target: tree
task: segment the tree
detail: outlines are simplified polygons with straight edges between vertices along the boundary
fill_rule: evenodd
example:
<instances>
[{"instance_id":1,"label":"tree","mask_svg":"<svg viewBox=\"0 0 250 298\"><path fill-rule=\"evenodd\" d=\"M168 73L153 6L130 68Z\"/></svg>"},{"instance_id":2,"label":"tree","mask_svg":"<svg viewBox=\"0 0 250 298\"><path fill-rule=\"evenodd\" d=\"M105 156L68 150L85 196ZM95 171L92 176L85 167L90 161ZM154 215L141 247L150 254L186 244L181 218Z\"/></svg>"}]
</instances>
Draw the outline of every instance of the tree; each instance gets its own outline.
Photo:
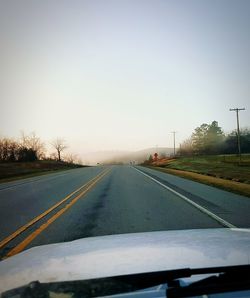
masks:
<instances>
[{"instance_id":1,"label":"tree","mask_svg":"<svg viewBox=\"0 0 250 298\"><path fill-rule=\"evenodd\" d=\"M235 130L226 136L224 144L223 153L230 154L238 154L238 148L237 131ZM240 130L241 153L250 153L250 129L248 128L244 128Z\"/></svg>"},{"instance_id":2,"label":"tree","mask_svg":"<svg viewBox=\"0 0 250 298\"><path fill-rule=\"evenodd\" d=\"M38 159L40 159L44 158L45 154L45 145L38 136L37 136L35 132L32 132L28 135L26 135L22 130L21 135L21 146L24 148L31 149L35 152Z\"/></svg>"},{"instance_id":3,"label":"tree","mask_svg":"<svg viewBox=\"0 0 250 298\"><path fill-rule=\"evenodd\" d=\"M56 161L57 159L57 153L56 152L52 152L52 154L51 152L48 158L49 160L53 160Z\"/></svg>"},{"instance_id":4,"label":"tree","mask_svg":"<svg viewBox=\"0 0 250 298\"><path fill-rule=\"evenodd\" d=\"M209 126L208 128L206 140L206 153L209 154L216 154L221 153L223 144L225 137L225 136L221 128L221 127L218 126L218 122L217 121L213 121Z\"/></svg>"},{"instance_id":5,"label":"tree","mask_svg":"<svg viewBox=\"0 0 250 298\"><path fill-rule=\"evenodd\" d=\"M30 162L35 161L38 159L37 156L37 152L34 150L30 148L23 147L19 149L18 156L18 161L26 162Z\"/></svg>"},{"instance_id":6,"label":"tree","mask_svg":"<svg viewBox=\"0 0 250 298\"><path fill-rule=\"evenodd\" d=\"M4 139L0 139L0 161L5 162L12 162L17 160L19 147L20 147L19 143L12 139L6 138L2 138Z\"/></svg>"},{"instance_id":7,"label":"tree","mask_svg":"<svg viewBox=\"0 0 250 298\"><path fill-rule=\"evenodd\" d=\"M193 154L193 143L191 138L190 138L186 140L180 145L179 154L182 156L192 156Z\"/></svg>"},{"instance_id":8,"label":"tree","mask_svg":"<svg viewBox=\"0 0 250 298\"><path fill-rule=\"evenodd\" d=\"M8 154L8 161L13 162L17 160L19 147L20 147L18 143L16 141L10 140Z\"/></svg>"},{"instance_id":9,"label":"tree","mask_svg":"<svg viewBox=\"0 0 250 298\"><path fill-rule=\"evenodd\" d=\"M76 163L79 165L83 165L83 162L81 158L79 157L77 157Z\"/></svg>"},{"instance_id":10,"label":"tree","mask_svg":"<svg viewBox=\"0 0 250 298\"><path fill-rule=\"evenodd\" d=\"M243 128L245 129L241 129L240 136L241 134L240 142L241 140L241 149L242 153L250 153L250 128Z\"/></svg>"},{"instance_id":11,"label":"tree","mask_svg":"<svg viewBox=\"0 0 250 298\"><path fill-rule=\"evenodd\" d=\"M143 164L148 165L152 163L153 161L153 156L150 154L148 158L149 159L144 160Z\"/></svg>"},{"instance_id":12,"label":"tree","mask_svg":"<svg viewBox=\"0 0 250 298\"><path fill-rule=\"evenodd\" d=\"M217 121L213 121L210 125L205 123L204 122L201 126L197 127L192 135L191 140L192 138L192 145L193 149L196 154L216 154L221 152L223 143L225 137L221 127L218 126L218 122Z\"/></svg>"},{"instance_id":13,"label":"tree","mask_svg":"<svg viewBox=\"0 0 250 298\"><path fill-rule=\"evenodd\" d=\"M205 141L208 129L208 124L203 123L201 126L197 127L192 135L192 145L195 153L197 154L201 154L205 153L206 141Z\"/></svg>"},{"instance_id":14,"label":"tree","mask_svg":"<svg viewBox=\"0 0 250 298\"><path fill-rule=\"evenodd\" d=\"M77 163L78 156L75 154L70 153L66 155L64 159L65 161L71 164Z\"/></svg>"},{"instance_id":15,"label":"tree","mask_svg":"<svg viewBox=\"0 0 250 298\"><path fill-rule=\"evenodd\" d=\"M56 149L58 158L58 161L61 161L61 154L67 147L65 140L61 138L56 138L58 139L53 140L51 143L52 146Z\"/></svg>"}]
</instances>

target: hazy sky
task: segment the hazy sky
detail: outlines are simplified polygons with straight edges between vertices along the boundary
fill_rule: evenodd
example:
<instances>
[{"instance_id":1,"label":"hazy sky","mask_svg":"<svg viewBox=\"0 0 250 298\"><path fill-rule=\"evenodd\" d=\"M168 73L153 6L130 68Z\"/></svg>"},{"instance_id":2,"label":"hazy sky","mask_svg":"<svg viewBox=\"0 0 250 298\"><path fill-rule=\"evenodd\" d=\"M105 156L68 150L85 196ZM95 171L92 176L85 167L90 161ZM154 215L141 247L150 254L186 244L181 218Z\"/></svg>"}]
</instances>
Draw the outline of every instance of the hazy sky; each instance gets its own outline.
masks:
<instances>
[{"instance_id":1,"label":"hazy sky","mask_svg":"<svg viewBox=\"0 0 250 298\"><path fill-rule=\"evenodd\" d=\"M246 111L240 113L241 126L250 126L250 0L236 0L199 0L195 1L141 0L82 0L54 1L0 0L0 135L18 137L21 129L27 132L35 131L42 139L49 141L56 137L64 137L76 153L103 150L135 150L156 146L172 146L172 138L171 131L177 131L177 144L190 136L196 126L217 120L226 133L236 127L236 115L228 108L245 107Z\"/></svg>"}]
</instances>

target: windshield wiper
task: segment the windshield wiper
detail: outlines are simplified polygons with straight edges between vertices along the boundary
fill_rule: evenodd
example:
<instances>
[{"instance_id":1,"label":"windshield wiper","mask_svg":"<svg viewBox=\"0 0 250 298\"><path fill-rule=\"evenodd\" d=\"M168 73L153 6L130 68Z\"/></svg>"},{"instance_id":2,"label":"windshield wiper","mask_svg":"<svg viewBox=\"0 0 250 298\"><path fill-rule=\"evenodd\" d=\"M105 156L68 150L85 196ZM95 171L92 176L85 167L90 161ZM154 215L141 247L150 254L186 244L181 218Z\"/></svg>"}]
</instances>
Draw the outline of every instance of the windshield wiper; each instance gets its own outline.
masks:
<instances>
[{"instance_id":1,"label":"windshield wiper","mask_svg":"<svg viewBox=\"0 0 250 298\"><path fill-rule=\"evenodd\" d=\"M93 297L111 295L122 293L131 292L164 284L168 285L166 292L167 297L185 297L197 295L207 294L250 289L250 265L241 265L237 266L217 267L192 269L188 268L163 271L143 273L125 275L94 279L86 280L46 283L33 282L26 286L16 289L11 290L2 294L1 298L18 297L29 297L48 297L49 291L64 293L74 293L76 297ZM196 275L212 274L214 275L185 286L181 286L180 279L190 277Z\"/></svg>"},{"instance_id":2,"label":"windshield wiper","mask_svg":"<svg viewBox=\"0 0 250 298\"><path fill-rule=\"evenodd\" d=\"M215 274L211 276L192 283L186 286L181 286L179 282L173 283L170 282L169 286L166 291L167 297L188 297L207 294L220 293L239 291L250 290L250 265L243 265L241 266L220 267L208 268L194 269L190 269L191 276L203 274Z\"/></svg>"}]
</instances>

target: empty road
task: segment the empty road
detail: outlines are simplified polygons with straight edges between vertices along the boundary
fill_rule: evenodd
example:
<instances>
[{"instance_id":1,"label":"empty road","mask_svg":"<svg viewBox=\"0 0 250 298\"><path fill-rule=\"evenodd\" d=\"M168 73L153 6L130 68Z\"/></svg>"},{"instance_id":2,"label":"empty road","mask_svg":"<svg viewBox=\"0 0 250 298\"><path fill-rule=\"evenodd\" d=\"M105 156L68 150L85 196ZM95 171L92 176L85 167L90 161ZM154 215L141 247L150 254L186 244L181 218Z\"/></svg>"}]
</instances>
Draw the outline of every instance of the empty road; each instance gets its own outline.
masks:
<instances>
[{"instance_id":1,"label":"empty road","mask_svg":"<svg viewBox=\"0 0 250 298\"><path fill-rule=\"evenodd\" d=\"M250 198L234 194L192 181L139 166L100 166L96 167L81 168L9 183L0 184L0 258L8 257L31 247L45 244L69 241L85 237L115 234L152 231L206 228L220 228L225 227L250 228Z\"/></svg>"}]
</instances>

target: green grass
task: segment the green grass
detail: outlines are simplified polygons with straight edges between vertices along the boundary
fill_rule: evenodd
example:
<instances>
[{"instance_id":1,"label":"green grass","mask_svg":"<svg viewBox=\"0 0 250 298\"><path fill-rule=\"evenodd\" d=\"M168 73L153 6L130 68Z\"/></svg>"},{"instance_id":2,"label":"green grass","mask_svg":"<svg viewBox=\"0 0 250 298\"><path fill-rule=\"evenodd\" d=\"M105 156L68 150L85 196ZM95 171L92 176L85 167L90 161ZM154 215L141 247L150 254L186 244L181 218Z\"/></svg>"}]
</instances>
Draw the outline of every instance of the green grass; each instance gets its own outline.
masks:
<instances>
[{"instance_id":1,"label":"green grass","mask_svg":"<svg viewBox=\"0 0 250 298\"><path fill-rule=\"evenodd\" d=\"M240 166L238 162L238 157L234 155L226 155L204 156L186 157L178 158L169 162L164 166L165 168L174 169L193 172L196 173L234 181L250 184L250 154L243 155Z\"/></svg>"},{"instance_id":2,"label":"green grass","mask_svg":"<svg viewBox=\"0 0 250 298\"><path fill-rule=\"evenodd\" d=\"M156 163L145 166L164 172L213 186L235 193L250 197L250 154L243 154L240 165L238 162L238 155L224 155L204 156L184 157L180 157L175 159L171 159Z\"/></svg>"},{"instance_id":3,"label":"green grass","mask_svg":"<svg viewBox=\"0 0 250 298\"><path fill-rule=\"evenodd\" d=\"M50 161L36 161L34 162L22 162L4 163L0 163L0 182L4 182L25 178L51 173L58 171L66 170L81 167L80 165L71 164L62 162Z\"/></svg>"}]
</instances>

